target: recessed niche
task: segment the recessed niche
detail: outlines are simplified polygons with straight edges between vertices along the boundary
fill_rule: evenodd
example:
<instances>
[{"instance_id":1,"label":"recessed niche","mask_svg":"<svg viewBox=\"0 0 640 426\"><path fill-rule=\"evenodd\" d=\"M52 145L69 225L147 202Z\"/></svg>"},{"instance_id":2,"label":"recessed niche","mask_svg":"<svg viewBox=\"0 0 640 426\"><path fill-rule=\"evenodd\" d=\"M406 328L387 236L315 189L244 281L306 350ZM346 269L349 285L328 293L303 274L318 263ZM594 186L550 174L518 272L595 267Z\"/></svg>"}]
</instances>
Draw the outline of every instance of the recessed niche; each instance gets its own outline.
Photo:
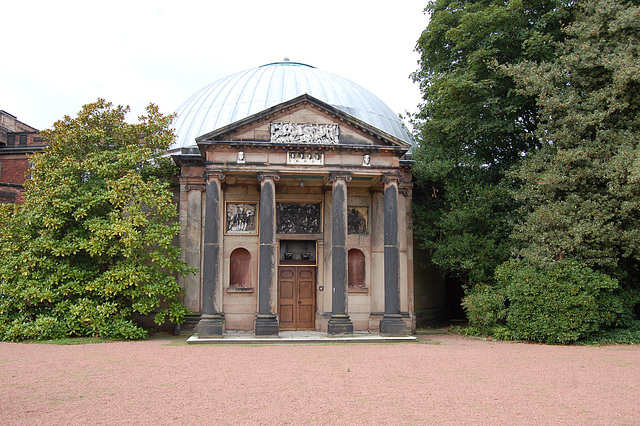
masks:
<instances>
[{"instance_id":1,"label":"recessed niche","mask_svg":"<svg viewBox=\"0 0 640 426\"><path fill-rule=\"evenodd\" d=\"M317 250L316 241L304 240L281 240L279 247L279 265L317 265Z\"/></svg>"}]
</instances>

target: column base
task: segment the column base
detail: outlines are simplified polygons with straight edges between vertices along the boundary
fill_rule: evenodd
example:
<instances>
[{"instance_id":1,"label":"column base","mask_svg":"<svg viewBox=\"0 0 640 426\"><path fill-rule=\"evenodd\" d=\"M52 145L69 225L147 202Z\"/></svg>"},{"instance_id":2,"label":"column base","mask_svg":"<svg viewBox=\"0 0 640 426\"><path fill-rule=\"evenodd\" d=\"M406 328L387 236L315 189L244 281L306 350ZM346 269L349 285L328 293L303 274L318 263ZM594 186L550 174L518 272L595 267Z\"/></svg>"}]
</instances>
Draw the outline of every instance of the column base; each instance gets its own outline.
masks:
<instances>
[{"instance_id":1,"label":"column base","mask_svg":"<svg viewBox=\"0 0 640 426\"><path fill-rule=\"evenodd\" d=\"M278 337L279 333L279 326L278 321L276 316L271 314L265 315L258 314L255 321L255 325L254 332L256 336L269 336Z\"/></svg>"},{"instance_id":2,"label":"column base","mask_svg":"<svg viewBox=\"0 0 640 426\"><path fill-rule=\"evenodd\" d=\"M331 336L345 335L349 335L353 334L353 324L348 314L332 314L328 322L328 335Z\"/></svg>"},{"instance_id":3,"label":"column base","mask_svg":"<svg viewBox=\"0 0 640 426\"><path fill-rule=\"evenodd\" d=\"M198 336L200 338L223 338L223 316L220 314L203 314L197 326Z\"/></svg>"},{"instance_id":4,"label":"column base","mask_svg":"<svg viewBox=\"0 0 640 426\"><path fill-rule=\"evenodd\" d=\"M390 337L399 337L408 335L408 330L405 322L403 319L401 314L385 314L379 324L379 332L381 336Z\"/></svg>"}]
</instances>

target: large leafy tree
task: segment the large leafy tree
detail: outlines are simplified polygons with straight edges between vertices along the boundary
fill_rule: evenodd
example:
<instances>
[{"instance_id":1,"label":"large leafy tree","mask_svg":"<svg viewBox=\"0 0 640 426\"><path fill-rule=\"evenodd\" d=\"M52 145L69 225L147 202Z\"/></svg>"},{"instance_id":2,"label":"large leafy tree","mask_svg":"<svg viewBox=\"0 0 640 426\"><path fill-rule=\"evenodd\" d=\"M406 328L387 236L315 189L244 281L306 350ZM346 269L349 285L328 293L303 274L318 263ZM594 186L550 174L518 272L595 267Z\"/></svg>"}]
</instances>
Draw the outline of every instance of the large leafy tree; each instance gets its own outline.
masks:
<instances>
[{"instance_id":1,"label":"large leafy tree","mask_svg":"<svg viewBox=\"0 0 640 426\"><path fill-rule=\"evenodd\" d=\"M558 45L556 59L537 63L528 61L502 69L514 77L525 94L536 96L540 107L540 124L536 134L543 144L538 151L530 153L510 174L521 183L515 194L524 212L524 220L516 226L514 234L518 256L496 268L497 283L492 286L477 286L466 296L464 303L472 329L513 338L531 339L554 343L583 339L608 340L638 343L640 339L640 327L633 309L638 299L640 259L640 8L637 2L622 2L615 0L584 0L576 4L574 21L565 28L566 39Z\"/></svg>"},{"instance_id":2,"label":"large leafy tree","mask_svg":"<svg viewBox=\"0 0 640 426\"><path fill-rule=\"evenodd\" d=\"M182 293L174 275L190 273L190 269L180 259L179 250L171 244L179 229L175 219L177 214L168 180L176 171L163 154L172 142L171 117L162 115L152 104L137 125L124 121L128 109L99 100L83 107L76 118L65 117L42 135L49 144L44 152L31 158L33 166L23 205L4 205L0 210L0 340L39 339L67 336L94 336L136 338L144 337L145 331L135 324L133 314L156 312L156 322L161 323L167 318L180 322L186 310L180 299Z\"/></svg>"},{"instance_id":3,"label":"large leafy tree","mask_svg":"<svg viewBox=\"0 0 640 426\"><path fill-rule=\"evenodd\" d=\"M508 68L508 73L512 75L526 94L536 96L540 106L542 123L538 133L544 144L543 148L526 160L514 175L524 183L516 196L526 207L526 220L518 226L515 235L522 245L520 254L539 264L545 264L561 259L572 258L612 275L639 289L638 268L640 264L640 9L636 3L614 0L586 0L578 4L575 21L566 28L567 40L560 45L557 59L540 63L527 62Z\"/></svg>"},{"instance_id":4,"label":"large leafy tree","mask_svg":"<svg viewBox=\"0 0 640 426\"><path fill-rule=\"evenodd\" d=\"M414 123L419 141L414 170L419 186L415 205L416 223L415 234L422 246L432 251L432 260L446 272L457 275L469 284L490 281L495 267L511 255L510 236L517 208L503 179L507 170L519 161L523 154L536 148L540 142L532 135L536 128L538 107L533 96L518 96L513 78L504 74L499 68L499 64L513 64L526 59L539 61L554 57L554 41L563 38L560 28L568 13L561 0L545 1L493 1L432 0L426 8L432 17L416 48L421 53L420 68L414 75L414 80L420 83L424 101Z\"/></svg>"}]
</instances>

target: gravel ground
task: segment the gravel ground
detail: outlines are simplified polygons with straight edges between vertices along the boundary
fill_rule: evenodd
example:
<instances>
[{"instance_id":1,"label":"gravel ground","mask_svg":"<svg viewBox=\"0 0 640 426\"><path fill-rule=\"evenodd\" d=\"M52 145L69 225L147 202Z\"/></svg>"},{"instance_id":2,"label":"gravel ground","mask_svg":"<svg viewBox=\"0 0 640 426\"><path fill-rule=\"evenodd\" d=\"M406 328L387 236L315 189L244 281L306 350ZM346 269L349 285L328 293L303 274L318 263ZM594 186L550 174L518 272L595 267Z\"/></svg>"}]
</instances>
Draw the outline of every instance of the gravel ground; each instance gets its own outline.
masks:
<instances>
[{"instance_id":1,"label":"gravel ground","mask_svg":"<svg viewBox=\"0 0 640 426\"><path fill-rule=\"evenodd\" d=\"M64 346L55 345L0 343L0 424L261 424L270 425L293 424L377 424L487 424L640 424L640 346L576 347L497 342L451 335L420 336L419 343L238 346L187 346L184 338L162 337L140 342L122 342Z\"/></svg>"}]
</instances>

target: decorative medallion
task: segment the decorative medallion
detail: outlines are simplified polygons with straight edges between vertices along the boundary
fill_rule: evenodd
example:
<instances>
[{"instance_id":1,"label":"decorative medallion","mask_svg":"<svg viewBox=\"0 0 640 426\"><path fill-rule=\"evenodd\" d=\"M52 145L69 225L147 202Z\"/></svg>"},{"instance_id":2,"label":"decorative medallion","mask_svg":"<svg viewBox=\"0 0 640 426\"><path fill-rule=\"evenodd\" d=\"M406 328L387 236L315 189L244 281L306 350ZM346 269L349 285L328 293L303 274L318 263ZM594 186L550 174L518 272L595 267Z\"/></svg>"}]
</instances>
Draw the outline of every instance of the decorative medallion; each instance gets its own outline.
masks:
<instances>
[{"instance_id":1,"label":"decorative medallion","mask_svg":"<svg viewBox=\"0 0 640 426\"><path fill-rule=\"evenodd\" d=\"M271 133L270 141L273 143L290 144L288 143L305 144L315 144L334 145L339 143L339 125L335 124L292 123L271 122Z\"/></svg>"}]
</instances>

